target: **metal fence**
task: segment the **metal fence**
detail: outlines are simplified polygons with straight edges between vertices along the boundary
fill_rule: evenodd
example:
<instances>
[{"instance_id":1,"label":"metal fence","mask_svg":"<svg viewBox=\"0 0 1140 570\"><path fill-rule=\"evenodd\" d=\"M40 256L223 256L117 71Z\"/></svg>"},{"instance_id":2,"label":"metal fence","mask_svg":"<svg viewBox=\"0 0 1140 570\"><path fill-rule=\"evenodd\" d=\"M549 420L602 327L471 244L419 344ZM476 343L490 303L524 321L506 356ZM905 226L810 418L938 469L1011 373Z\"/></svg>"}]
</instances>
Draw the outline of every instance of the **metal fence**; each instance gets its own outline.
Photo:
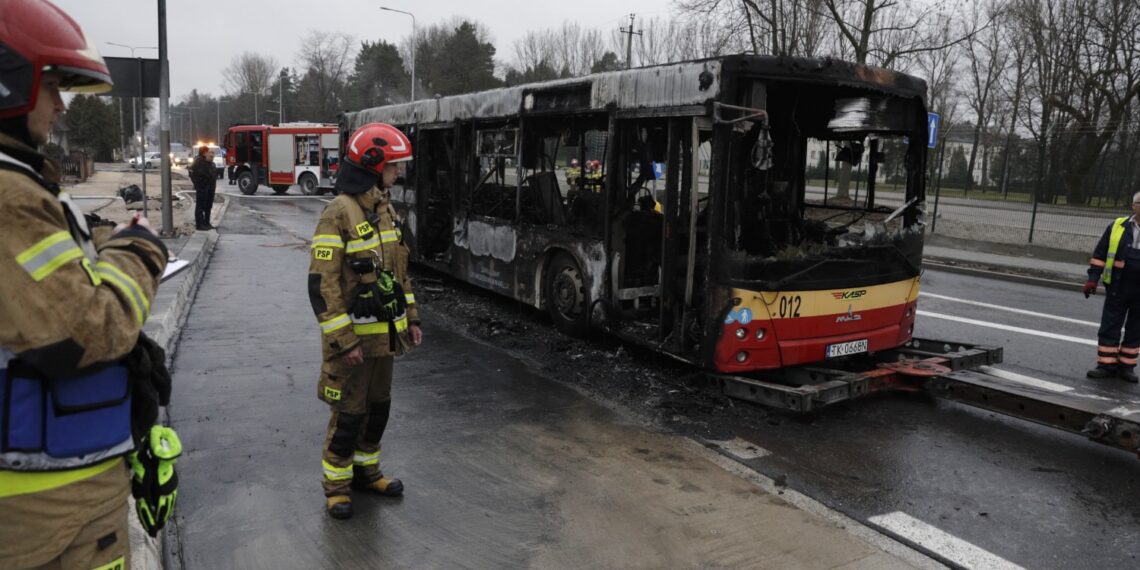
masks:
<instances>
[{"instance_id":1,"label":"metal fence","mask_svg":"<svg viewBox=\"0 0 1140 570\"><path fill-rule=\"evenodd\" d=\"M1091 251L1108 224L1116 217L1130 215L1133 194L1140 190L1140 129L1123 127L1098 153L1089 146L1089 133L1077 130L1058 130L1045 145L1012 137L985 139L979 146L973 171L968 168L968 159L973 143L972 131L958 129L947 134L938 150L930 154L927 193L927 209L930 232L968 239L1011 244L1033 244L1075 251Z\"/></svg>"}]
</instances>

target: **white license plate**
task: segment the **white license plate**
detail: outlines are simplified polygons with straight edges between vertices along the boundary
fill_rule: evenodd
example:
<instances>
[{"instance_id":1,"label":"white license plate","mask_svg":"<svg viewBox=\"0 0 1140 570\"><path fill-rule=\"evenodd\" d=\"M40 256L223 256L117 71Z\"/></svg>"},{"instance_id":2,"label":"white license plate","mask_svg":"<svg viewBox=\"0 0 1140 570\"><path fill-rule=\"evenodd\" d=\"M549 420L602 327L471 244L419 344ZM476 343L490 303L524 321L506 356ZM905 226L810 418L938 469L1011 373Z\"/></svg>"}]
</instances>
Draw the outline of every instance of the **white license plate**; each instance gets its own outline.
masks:
<instances>
[{"instance_id":1,"label":"white license plate","mask_svg":"<svg viewBox=\"0 0 1140 570\"><path fill-rule=\"evenodd\" d=\"M868 352L868 339L859 340L829 345L826 348L826 358L832 358L845 356Z\"/></svg>"}]
</instances>

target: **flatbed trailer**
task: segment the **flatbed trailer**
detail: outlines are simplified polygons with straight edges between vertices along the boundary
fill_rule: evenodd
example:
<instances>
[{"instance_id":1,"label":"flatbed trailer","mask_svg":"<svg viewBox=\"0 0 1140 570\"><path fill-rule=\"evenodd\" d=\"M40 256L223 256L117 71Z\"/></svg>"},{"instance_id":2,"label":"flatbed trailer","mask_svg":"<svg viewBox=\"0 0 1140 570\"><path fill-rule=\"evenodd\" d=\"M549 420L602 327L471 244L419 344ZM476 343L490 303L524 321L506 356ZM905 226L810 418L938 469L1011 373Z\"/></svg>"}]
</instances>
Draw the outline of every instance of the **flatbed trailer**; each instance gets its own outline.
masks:
<instances>
[{"instance_id":1,"label":"flatbed trailer","mask_svg":"<svg viewBox=\"0 0 1140 570\"><path fill-rule=\"evenodd\" d=\"M988 371L990 366L1003 362L1003 348L915 338L900 348L865 357L786 369L771 373L745 376L712 373L710 377L729 396L796 413L809 413L833 404L885 392L924 393L1080 435L1102 444L1140 455L1140 407L1096 396L1052 391L1003 378Z\"/></svg>"}]
</instances>

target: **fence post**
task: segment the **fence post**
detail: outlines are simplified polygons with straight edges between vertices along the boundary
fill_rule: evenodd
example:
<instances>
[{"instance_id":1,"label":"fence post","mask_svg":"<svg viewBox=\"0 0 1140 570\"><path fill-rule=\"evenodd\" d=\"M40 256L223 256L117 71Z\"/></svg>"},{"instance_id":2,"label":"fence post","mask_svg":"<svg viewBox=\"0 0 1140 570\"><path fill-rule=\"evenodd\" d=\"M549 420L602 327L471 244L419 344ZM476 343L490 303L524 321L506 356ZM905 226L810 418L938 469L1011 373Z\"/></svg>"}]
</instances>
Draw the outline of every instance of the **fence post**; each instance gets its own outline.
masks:
<instances>
[{"instance_id":1,"label":"fence post","mask_svg":"<svg viewBox=\"0 0 1140 570\"><path fill-rule=\"evenodd\" d=\"M933 215L931 222L931 233L935 233L936 229L936 224L938 217L938 209L943 168L943 164L945 152L945 139L943 139L941 147L939 150L939 157L936 182L935 187L935 197Z\"/></svg>"}]
</instances>

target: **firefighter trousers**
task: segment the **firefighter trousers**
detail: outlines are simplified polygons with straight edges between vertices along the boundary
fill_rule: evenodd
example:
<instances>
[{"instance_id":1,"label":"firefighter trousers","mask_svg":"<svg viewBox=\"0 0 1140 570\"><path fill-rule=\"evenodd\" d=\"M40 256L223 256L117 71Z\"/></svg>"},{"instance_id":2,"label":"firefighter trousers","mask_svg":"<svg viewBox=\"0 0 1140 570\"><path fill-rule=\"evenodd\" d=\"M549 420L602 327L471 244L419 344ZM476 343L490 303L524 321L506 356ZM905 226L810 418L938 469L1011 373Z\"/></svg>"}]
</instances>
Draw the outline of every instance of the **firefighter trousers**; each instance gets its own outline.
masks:
<instances>
[{"instance_id":1,"label":"firefighter trousers","mask_svg":"<svg viewBox=\"0 0 1140 570\"><path fill-rule=\"evenodd\" d=\"M331 412L322 454L323 477L322 484L326 496L348 495L355 471L357 477L364 477L367 484L382 477L380 466L380 443L389 418L391 406L391 388L394 357L367 357L360 366L347 366L338 359L323 364L318 397L330 404Z\"/></svg>"},{"instance_id":2,"label":"firefighter trousers","mask_svg":"<svg viewBox=\"0 0 1140 570\"><path fill-rule=\"evenodd\" d=\"M1098 353L1097 366L1105 368L1121 367L1134 368L1137 363L1137 356L1140 352L1140 296L1113 295L1110 291L1105 298L1100 327L1098 331ZM1122 340L1121 335L1122 326L1124 331Z\"/></svg>"}]
</instances>

